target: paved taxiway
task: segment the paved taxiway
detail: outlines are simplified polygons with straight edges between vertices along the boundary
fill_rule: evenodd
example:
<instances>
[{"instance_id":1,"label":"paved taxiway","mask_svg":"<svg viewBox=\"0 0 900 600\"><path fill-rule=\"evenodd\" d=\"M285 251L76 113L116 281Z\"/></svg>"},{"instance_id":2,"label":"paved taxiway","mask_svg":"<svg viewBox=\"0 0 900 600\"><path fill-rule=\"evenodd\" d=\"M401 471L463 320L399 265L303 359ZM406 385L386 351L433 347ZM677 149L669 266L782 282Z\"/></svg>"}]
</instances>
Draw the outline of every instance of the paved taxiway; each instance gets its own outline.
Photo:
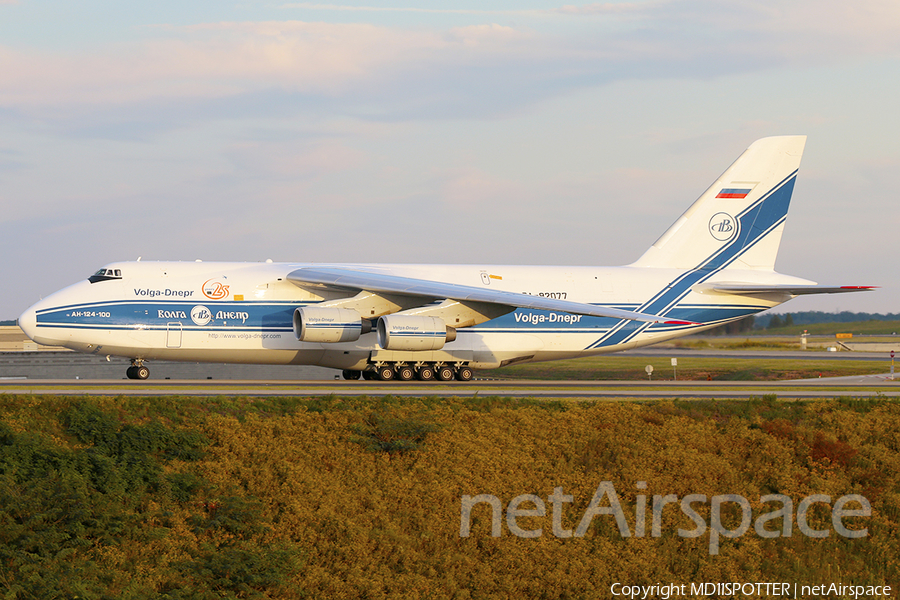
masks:
<instances>
[{"instance_id":1,"label":"paved taxiway","mask_svg":"<svg viewBox=\"0 0 900 600\"><path fill-rule=\"evenodd\" d=\"M0 352L0 380L11 377L33 380L103 380L114 381L124 379L129 360L119 357L109 357L66 351L37 351L33 352ZM151 371L151 381L166 380L207 380L288 381L307 380L331 381L340 376L339 371L322 367L289 365L260 365L153 361L147 363ZM869 361L882 363L888 369L889 359L887 354L859 352L765 351L700 350L675 348L643 348L624 352L615 355L664 359L675 358L684 361L694 358L776 359L783 360Z\"/></svg>"},{"instance_id":2,"label":"paved taxiway","mask_svg":"<svg viewBox=\"0 0 900 600\"><path fill-rule=\"evenodd\" d=\"M722 398L746 398L771 394L784 398L857 397L900 397L900 381L890 381L887 375L878 375L777 382L633 381L535 381L485 380L442 383L354 381L335 380L336 371L319 367L177 363L158 361L151 363L151 380L133 381L124 379L127 360L69 352L34 352L0 353L0 394L117 395L165 396L181 395L204 396L232 395L251 396L323 396L333 394L353 396L384 396L388 395L462 397L483 396L562 398ZM884 354L858 353L694 350L666 348L641 348L622 355L657 357L713 357L811 360L866 360L886 362Z\"/></svg>"}]
</instances>

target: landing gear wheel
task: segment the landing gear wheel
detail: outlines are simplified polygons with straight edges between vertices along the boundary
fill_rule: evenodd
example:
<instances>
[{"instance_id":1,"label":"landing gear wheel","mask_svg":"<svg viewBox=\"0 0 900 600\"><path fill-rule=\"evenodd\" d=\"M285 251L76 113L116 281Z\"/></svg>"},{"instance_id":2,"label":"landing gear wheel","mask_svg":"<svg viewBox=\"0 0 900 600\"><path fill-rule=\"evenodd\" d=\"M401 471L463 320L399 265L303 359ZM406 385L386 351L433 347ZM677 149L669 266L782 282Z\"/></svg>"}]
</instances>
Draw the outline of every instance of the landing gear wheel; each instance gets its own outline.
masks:
<instances>
[{"instance_id":1,"label":"landing gear wheel","mask_svg":"<svg viewBox=\"0 0 900 600\"><path fill-rule=\"evenodd\" d=\"M435 379L435 372L433 368L429 367L423 367L418 370L417 374L417 378L421 381L431 381Z\"/></svg>"},{"instance_id":2,"label":"landing gear wheel","mask_svg":"<svg viewBox=\"0 0 900 600\"><path fill-rule=\"evenodd\" d=\"M440 381L451 381L454 377L454 370L450 367L445 365L438 368L436 373L437 377Z\"/></svg>"},{"instance_id":3,"label":"landing gear wheel","mask_svg":"<svg viewBox=\"0 0 900 600\"><path fill-rule=\"evenodd\" d=\"M365 380L369 381L377 379L377 374L373 371L363 371L362 374L362 378Z\"/></svg>"},{"instance_id":4,"label":"landing gear wheel","mask_svg":"<svg viewBox=\"0 0 900 600\"><path fill-rule=\"evenodd\" d=\"M415 376L415 372L412 367L408 366L402 366L398 367L396 373L399 380L404 381L408 381L412 380Z\"/></svg>"},{"instance_id":5,"label":"landing gear wheel","mask_svg":"<svg viewBox=\"0 0 900 600\"><path fill-rule=\"evenodd\" d=\"M131 366L126 371L126 375L127 379L144 380L149 379L150 369L143 365L142 359L131 359Z\"/></svg>"},{"instance_id":6,"label":"landing gear wheel","mask_svg":"<svg viewBox=\"0 0 900 600\"><path fill-rule=\"evenodd\" d=\"M470 367L464 366L458 369L456 373L456 379L460 381L468 381L472 380L474 373Z\"/></svg>"},{"instance_id":7,"label":"landing gear wheel","mask_svg":"<svg viewBox=\"0 0 900 600\"><path fill-rule=\"evenodd\" d=\"M358 380L362 374L362 372L357 370L343 370L342 375L343 379L348 380Z\"/></svg>"},{"instance_id":8,"label":"landing gear wheel","mask_svg":"<svg viewBox=\"0 0 900 600\"><path fill-rule=\"evenodd\" d=\"M380 380L385 381L390 381L394 379L395 373L392 367L388 366L382 366L377 369L377 375Z\"/></svg>"}]
</instances>

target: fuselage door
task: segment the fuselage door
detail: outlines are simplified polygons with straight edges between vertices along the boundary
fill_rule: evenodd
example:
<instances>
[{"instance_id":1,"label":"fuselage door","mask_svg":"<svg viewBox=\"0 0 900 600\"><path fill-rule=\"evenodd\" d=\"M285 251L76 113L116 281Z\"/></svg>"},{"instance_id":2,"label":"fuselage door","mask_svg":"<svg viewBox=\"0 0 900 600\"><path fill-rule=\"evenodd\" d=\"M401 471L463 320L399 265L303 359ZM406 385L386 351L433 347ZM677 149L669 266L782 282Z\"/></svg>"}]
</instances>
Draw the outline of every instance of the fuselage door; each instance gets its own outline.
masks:
<instances>
[{"instance_id":1,"label":"fuselage door","mask_svg":"<svg viewBox=\"0 0 900 600\"><path fill-rule=\"evenodd\" d=\"M180 348L182 343L182 322L169 322L167 325L167 348Z\"/></svg>"}]
</instances>

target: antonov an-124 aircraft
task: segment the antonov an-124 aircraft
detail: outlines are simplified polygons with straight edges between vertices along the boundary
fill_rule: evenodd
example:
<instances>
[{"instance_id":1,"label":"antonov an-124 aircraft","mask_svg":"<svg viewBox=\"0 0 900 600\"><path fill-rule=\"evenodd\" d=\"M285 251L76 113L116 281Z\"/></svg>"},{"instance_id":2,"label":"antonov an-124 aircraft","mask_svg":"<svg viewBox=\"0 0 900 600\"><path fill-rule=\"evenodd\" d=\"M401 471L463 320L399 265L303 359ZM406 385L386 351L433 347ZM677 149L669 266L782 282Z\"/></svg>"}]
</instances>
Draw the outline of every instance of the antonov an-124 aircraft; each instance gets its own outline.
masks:
<instances>
[{"instance_id":1,"label":"antonov an-124 aircraft","mask_svg":"<svg viewBox=\"0 0 900 600\"><path fill-rule=\"evenodd\" d=\"M94 354L129 357L133 362L126 375L136 380L149 377L147 361L161 360L300 365L318 365L342 370L345 379L470 380L474 369L491 369L515 363L575 358L635 348L702 331L774 307L798 295L860 291L871 287L822 285L773 271L806 136L766 137L753 143L635 263L620 267L592 267L381 264L235 263L205 262L119 262L106 265L89 278L53 294L24 311L18 322L33 341Z\"/></svg>"}]
</instances>

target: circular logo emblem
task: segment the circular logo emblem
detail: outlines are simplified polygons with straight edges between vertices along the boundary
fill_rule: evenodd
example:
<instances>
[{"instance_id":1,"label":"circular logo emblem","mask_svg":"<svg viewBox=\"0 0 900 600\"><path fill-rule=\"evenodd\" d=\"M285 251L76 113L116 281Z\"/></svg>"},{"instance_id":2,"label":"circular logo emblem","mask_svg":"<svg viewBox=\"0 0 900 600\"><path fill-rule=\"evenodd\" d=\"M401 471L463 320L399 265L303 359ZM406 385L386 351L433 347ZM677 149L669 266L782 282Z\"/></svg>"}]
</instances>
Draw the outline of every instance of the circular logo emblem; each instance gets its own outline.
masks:
<instances>
[{"instance_id":1,"label":"circular logo emblem","mask_svg":"<svg viewBox=\"0 0 900 600\"><path fill-rule=\"evenodd\" d=\"M212 279L204 283L202 287L203 294L207 297L214 300L224 300L229 294L229 287L216 280Z\"/></svg>"},{"instance_id":2,"label":"circular logo emblem","mask_svg":"<svg viewBox=\"0 0 900 600\"><path fill-rule=\"evenodd\" d=\"M712 216L709 222L709 232L716 240L723 241L727 241L731 239L737 234L738 226L737 220L729 214L723 212L719 212Z\"/></svg>"},{"instance_id":3,"label":"circular logo emblem","mask_svg":"<svg viewBox=\"0 0 900 600\"><path fill-rule=\"evenodd\" d=\"M209 323L212 319L212 315L210 309L202 305L197 305L191 309L191 318L196 325L203 326Z\"/></svg>"}]
</instances>

